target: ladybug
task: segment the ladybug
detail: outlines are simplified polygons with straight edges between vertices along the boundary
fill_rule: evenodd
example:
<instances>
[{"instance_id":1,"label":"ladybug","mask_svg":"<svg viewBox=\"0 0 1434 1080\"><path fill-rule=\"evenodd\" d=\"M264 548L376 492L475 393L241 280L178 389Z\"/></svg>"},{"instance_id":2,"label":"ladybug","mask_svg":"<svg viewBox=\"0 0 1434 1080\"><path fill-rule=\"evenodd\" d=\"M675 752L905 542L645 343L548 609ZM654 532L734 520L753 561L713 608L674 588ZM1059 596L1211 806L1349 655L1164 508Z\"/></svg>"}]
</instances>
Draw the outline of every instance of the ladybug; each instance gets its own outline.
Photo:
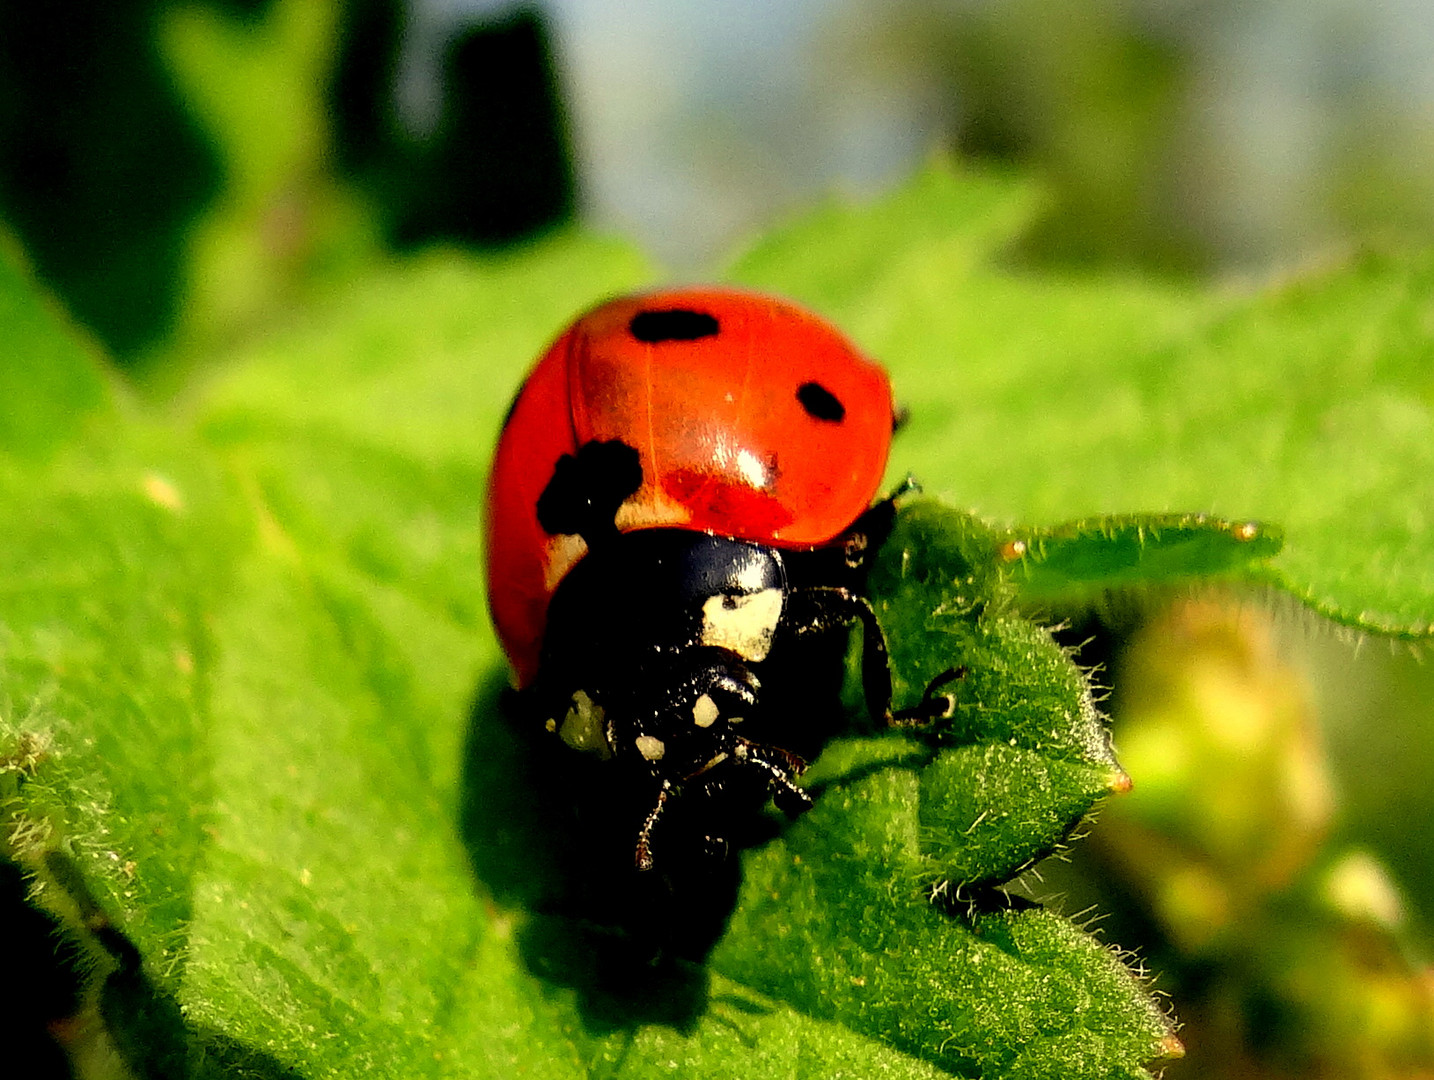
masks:
<instances>
[{"instance_id":1,"label":"ladybug","mask_svg":"<svg viewBox=\"0 0 1434 1080\"><path fill-rule=\"evenodd\" d=\"M871 714L893 723L922 723L945 706L930 690L917 708L893 713L885 639L862 589L866 555L892 525L895 495L874 503L885 469L896 419L888 376L827 322L791 303L751 292L698 287L610 300L579 318L536 363L509 410L495 453L487 505L487 585L493 621L515 674L522 714L540 736L599 769L614 803L633 808L622 818L633 867L644 873L658 863L665 821L680 804L705 847L725 852L733 818L770 800L792 815L811 805L795 779L832 729L819 713L835 709L850 628L862 629L862 684ZM837 647L837 664L814 661L816 643Z\"/></svg>"}]
</instances>

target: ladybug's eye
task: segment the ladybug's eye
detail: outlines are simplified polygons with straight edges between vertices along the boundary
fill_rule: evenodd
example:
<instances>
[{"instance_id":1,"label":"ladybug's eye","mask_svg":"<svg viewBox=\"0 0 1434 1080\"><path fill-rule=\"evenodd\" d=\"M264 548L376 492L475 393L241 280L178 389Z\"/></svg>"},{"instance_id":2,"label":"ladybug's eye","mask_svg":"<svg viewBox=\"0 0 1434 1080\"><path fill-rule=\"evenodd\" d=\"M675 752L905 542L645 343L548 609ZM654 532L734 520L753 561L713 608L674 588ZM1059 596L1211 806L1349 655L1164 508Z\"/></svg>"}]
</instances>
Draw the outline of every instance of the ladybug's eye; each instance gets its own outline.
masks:
<instances>
[{"instance_id":1,"label":"ladybug's eye","mask_svg":"<svg viewBox=\"0 0 1434 1080\"><path fill-rule=\"evenodd\" d=\"M683 309L643 311L633 317L629 324L630 333L638 340L647 343L659 343L667 341L689 341L716 335L719 331L719 324L716 318L706 313Z\"/></svg>"},{"instance_id":2,"label":"ladybug's eye","mask_svg":"<svg viewBox=\"0 0 1434 1080\"><path fill-rule=\"evenodd\" d=\"M845 414L845 407L830 391L815 381L802 384L799 388L796 396L807 413L815 419L834 423L843 421Z\"/></svg>"}]
</instances>

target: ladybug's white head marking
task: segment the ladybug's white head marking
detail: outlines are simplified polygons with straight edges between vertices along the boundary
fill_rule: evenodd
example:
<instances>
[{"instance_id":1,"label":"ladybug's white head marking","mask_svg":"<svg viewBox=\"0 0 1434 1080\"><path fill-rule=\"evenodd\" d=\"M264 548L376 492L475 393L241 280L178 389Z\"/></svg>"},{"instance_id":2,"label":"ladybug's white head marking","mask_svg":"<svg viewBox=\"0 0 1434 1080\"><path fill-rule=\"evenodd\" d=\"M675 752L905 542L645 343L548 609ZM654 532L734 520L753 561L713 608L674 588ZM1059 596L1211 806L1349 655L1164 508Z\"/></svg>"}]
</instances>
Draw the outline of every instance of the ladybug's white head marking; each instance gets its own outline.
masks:
<instances>
[{"instance_id":1,"label":"ladybug's white head marking","mask_svg":"<svg viewBox=\"0 0 1434 1080\"><path fill-rule=\"evenodd\" d=\"M693 721L696 726L702 728L710 728L718 717L720 711L710 695L704 693L696 701L693 706Z\"/></svg>"},{"instance_id":2,"label":"ladybug's white head marking","mask_svg":"<svg viewBox=\"0 0 1434 1080\"><path fill-rule=\"evenodd\" d=\"M767 656L782 613L783 595L780 589L769 588L745 595L722 594L709 597L702 606L703 618L700 639L703 645L725 648L752 662L760 662Z\"/></svg>"},{"instance_id":3,"label":"ladybug's white head marking","mask_svg":"<svg viewBox=\"0 0 1434 1080\"><path fill-rule=\"evenodd\" d=\"M604 721L604 711L584 690L578 690L572 696L572 704L558 730L559 737L568 745L578 751L593 753L605 761L613 756L606 735Z\"/></svg>"},{"instance_id":4,"label":"ladybug's white head marking","mask_svg":"<svg viewBox=\"0 0 1434 1080\"><path fill-rule=\"evenodd\" d=\"M644 758L653 762L660 760L665 754L665 745L663 741L655 737L647 735L640 735L634 740L637 748Z\"/></svg>"}]
</instances>

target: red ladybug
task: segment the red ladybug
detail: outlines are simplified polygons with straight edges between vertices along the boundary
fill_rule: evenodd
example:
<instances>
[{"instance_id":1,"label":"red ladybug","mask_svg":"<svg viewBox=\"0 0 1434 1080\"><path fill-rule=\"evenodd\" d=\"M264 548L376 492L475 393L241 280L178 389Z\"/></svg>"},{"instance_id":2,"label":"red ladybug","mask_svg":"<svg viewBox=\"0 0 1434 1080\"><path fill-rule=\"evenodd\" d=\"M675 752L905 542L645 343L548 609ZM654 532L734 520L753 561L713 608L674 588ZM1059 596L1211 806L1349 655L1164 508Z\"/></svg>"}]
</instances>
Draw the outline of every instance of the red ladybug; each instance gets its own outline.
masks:
<instances>
[{"instance_id":1,"label":"red ladybug","mask_svg":"<svg viewBox=\"0 0 1434 1080\"><path fill-rule=\"evenodd\" d=\"M810 804L792 779L806 766L793 744L817 747L831 725L802 713L803 693L784 692L778 717L769 686L801 687L811 655L801 644L862 624L865 692L875 715L892 719L885 642L860 586L871 535L890 527L891 499L872 507L886 464L895 419L888 376L828 323L788 302L748 292L707 288L657 292L610 301L579 318L539 360L516 397L498 442L489 490L487 530L488 591L493 618L533 723L610 771L614 786L646 810L629 823L639 871L654 866L654 832L675 799L718 806L698 827L707 841L725 848L723 819L733 801L763 804L769 796L791 813Z\"/></svg>"}]
</instances>

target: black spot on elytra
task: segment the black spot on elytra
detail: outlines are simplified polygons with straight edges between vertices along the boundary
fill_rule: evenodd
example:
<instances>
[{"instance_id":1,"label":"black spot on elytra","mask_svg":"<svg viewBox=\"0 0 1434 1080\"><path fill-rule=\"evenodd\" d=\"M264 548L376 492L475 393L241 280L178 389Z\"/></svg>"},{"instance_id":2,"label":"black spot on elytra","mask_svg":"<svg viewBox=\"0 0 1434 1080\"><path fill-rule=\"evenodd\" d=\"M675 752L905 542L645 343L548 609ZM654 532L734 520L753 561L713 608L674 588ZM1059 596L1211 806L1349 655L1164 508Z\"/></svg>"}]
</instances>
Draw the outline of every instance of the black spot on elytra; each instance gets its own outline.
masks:
<instances>
[{"instance_id":1,"label":"black spot on elytra","mask_svg":"<svg viewBox=\"0 0 1434 1080\"><path fill-rule=\"evenodd\" d=\"M629 323L629 330L633 337L645 343L659 343L667 341L689 341L717 335L720 327L717 319L710 314L684 309L642 311L634 316Z\"/></svg>"},{"instance_id":2,"label":"black spot on elytra","mask_svg":"<svg viewBox=\"0 0 1434 1080\"><path fill-rule=\"evenodd\" d=\"M836 423L844 419L846 410L841 401L822 385L814 381L802 384L797 391L797 398L807 413L815 419Z\"/></svg>"},{"instance_id":3,"label":"black spot on elytra","mask_svg":"<svg viewBox=\"0 0 1434 1080\"><path fill-rule=\"evenodd\" d=\"M580 534L590 547L604 538L616 535L615 515L621 504L641 486L643 476L638 450L618 440L589 442L580 447L576 455L564 455L556 462L553 474L537 502L537 514L540 525L550 534Z\"/></svg>"}]
</instances>

